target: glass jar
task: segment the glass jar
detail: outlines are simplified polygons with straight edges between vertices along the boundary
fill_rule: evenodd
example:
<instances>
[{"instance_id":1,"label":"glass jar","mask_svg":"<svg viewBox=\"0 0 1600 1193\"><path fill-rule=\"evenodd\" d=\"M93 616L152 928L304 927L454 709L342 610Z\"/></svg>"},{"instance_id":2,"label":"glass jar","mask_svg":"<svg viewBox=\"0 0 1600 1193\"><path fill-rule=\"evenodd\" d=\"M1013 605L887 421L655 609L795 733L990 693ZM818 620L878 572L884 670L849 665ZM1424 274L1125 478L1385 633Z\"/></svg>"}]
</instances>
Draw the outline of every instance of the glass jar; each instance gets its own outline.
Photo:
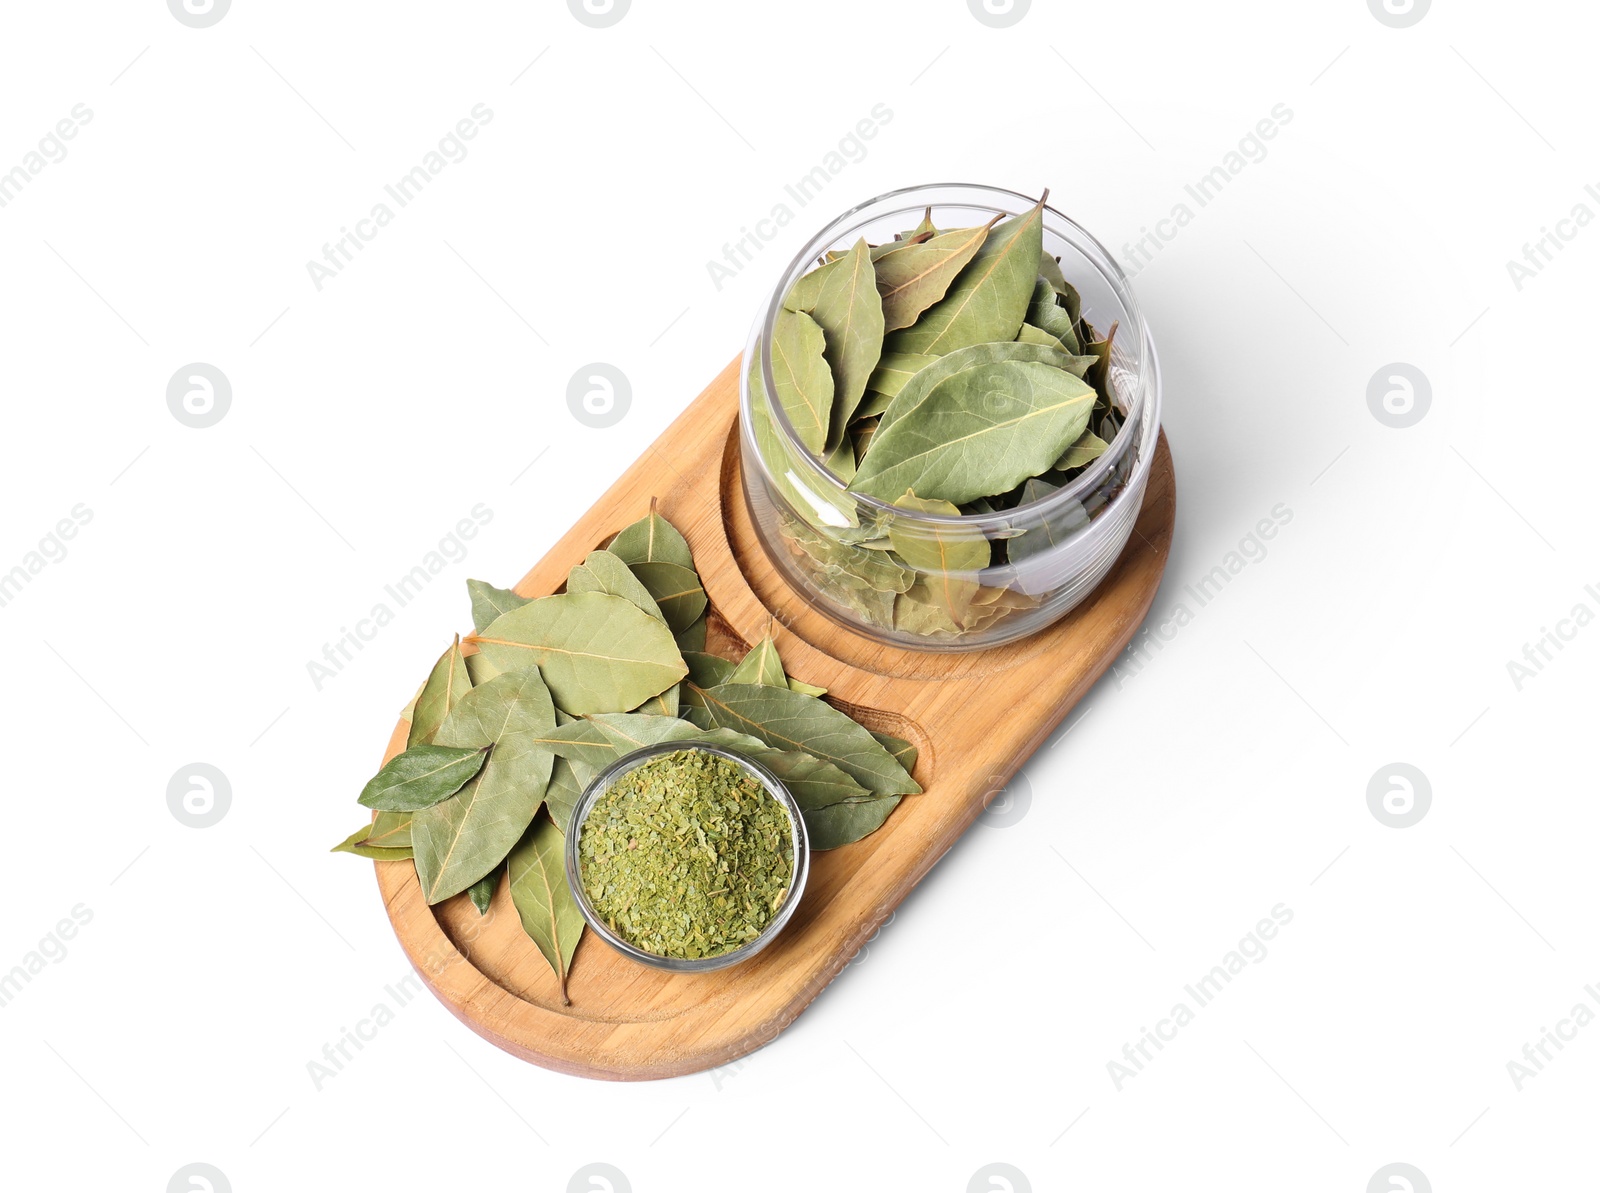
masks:
<instances>
[{"instance_id":1,"label":"glass jar","mask_svg":"<svg viewBox=\"0 0 1600 1193\"><path fill-rule=\"evenodd\" d=\"M786 269L757 318L745 349L741 382L741 468L746 499L763 548L782 576L815 607L838 623L877 641L923 650L976 650L1015 641L1052 624L1086 598L1116 562L1139 514L1159 434L1160 379L1155 347L1125 275L1107 250L1081 226L1047 205L1043 212L1043 247L1081 297L1082 317L1104 337L1115 323L1106 381L1114 410L1095 429L1110 447L1058 489L1010 508L948 515L907 509L850 490L800 441L780 404L767 400L775 389L771 346L778 314L795 281L832 253L845 251L863 236L871 245L887 242L918 224L928 208L939 230L971 226L1030 210L1037 201L1014 192L966 184L939 184L894 191L848 210L813 237ZM962 562L957 570L929 565L940 560Z\"/></svg>"}]
</instances>

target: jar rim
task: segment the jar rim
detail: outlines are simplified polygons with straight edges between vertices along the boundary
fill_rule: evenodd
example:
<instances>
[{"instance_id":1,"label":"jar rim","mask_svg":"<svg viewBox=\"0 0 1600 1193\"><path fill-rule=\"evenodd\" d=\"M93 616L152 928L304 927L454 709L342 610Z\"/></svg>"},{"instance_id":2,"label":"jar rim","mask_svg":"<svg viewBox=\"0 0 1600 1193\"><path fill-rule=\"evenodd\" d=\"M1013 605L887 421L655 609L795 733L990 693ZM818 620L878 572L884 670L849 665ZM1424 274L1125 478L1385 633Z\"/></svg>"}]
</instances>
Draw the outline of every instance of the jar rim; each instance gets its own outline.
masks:
<instances>
[{"instance_id":1,"label":"jar rim","mask_svg":"<svg viewBox=\"0 0 1600 1193\"><path fill-rule=\"evenodd\" d=\"M1066 237L1101 275L1132 324L1126 331L1137 339L1135 388L1116 436L1103 454L1069 483L1037 500L994 513L953 515L911 510L850 489L801 442L780 402L768 400L769 413L791 448L809 462L841 499L856 502L880 514L892 514L931 524L997 530L1011 525L1021 513L1046 518L1056 507L1064 507L1099 484L1128 450L1139 450L1145 405L1159 407L1159 367L1151 333L1127 277L1106 246L1080 224L1046 202L1044 209L1052 227L1068 227L1074 235ZM765 308L758 315L746 355L754 348L768 395L777 393L770 352L777 316L793 283L808 271L807 265L845 232L860 213L883 204L934 191L967 193L973 196L972 207L1002 215L1018 214L994 201L1016 201L1025 210L1039 201L1017 191L977 183L925 183L893 190L856 204L836 217L811 238L787 265ZM898 214L910 214L931 204L916 201L901 209L873 211L874 220ZM748 363L741 373L743 415L749 421ZM961 204L947 200L931 206L957 206Z\"/></svg>"}]
</instances>

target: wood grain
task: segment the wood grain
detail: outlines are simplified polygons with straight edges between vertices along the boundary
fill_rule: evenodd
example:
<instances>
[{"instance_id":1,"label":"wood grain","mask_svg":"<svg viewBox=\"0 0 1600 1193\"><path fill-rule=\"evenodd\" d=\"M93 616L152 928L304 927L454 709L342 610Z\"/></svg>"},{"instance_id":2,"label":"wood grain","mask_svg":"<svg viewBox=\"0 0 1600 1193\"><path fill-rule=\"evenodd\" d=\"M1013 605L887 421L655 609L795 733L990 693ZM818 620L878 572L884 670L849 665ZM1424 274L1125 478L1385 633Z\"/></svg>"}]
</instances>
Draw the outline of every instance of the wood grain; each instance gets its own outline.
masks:
<instances>
[{"instance_id":1,"label":"wood grain","mask_svg":"<svg viewBox=\"0 0 1600 1193\"><path fill-rule=\"evenodd\" d=\"M710 650L731 655L761 637L771 616L788 673L829 689L831 700L870 727L909 739L921 749L915 775L926 791L904 799L879 831L849 846L815 855L803 902L781 938L748 963L708 974L673 974L637 965L586 932L571 967L570 1006L562 1006L554 975L522 930L503 880L486 915L480 918L464 894L429 908L410 862L375 862L384 903L403 949L429 988L463 1022L497 1046L534 1063L580 1076L629 1080L682 1075L725 1064L771 1041L831 981L1118 655L1147 613L1164 569L1173 529L1175 491L1170 456L1163 436L1133 537L1115 568L1087 601L1053 626L1017 644L971 653L939 654L883 646L843 629L806 605L764 557L743 502L737 449L738 365L736 359L515 587L526 597L555 591L572 565L658 501L658 509L687 536L712 606ZM384 759L403 749L407 725L399 724Z\"/></svg>"}]
</instances>

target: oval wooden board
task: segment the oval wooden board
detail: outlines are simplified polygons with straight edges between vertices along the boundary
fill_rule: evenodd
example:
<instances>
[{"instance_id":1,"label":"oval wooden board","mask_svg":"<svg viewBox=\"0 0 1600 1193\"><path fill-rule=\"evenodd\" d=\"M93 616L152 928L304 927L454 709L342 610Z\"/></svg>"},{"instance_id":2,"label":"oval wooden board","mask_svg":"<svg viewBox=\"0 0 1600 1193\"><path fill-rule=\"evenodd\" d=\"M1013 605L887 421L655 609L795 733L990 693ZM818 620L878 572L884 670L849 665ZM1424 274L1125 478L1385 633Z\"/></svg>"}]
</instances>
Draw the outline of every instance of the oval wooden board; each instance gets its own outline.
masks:
<instances>
[{"instance_id":1,"label":"oval wooden board","mask_svg":"<svg viewBox=\"0 0 1600 1193\"><path fill-rule=\"evenodd\" d=\"M712 605L710 650L732 656L762 636L771 615L788 673L829 690L831 701L872 728L906 738L921 749L915 775L926 791L904 799L879 831L848 847L816 854L802 904L780 939L749 963L706 975L669 974L637 965L586 932L570 968L570 1006L562 1005L552 971L520 926L504 879L482 918L463 894L429 908L410 862L375 862L380 890L398 939L426 985L459 1019L495 1045L534 1063L580 1076L629 1080L683 1075L728 1063L772 1040L833 979L1118 655L1148 612L1165 565L1173 530L1176 494L1170 456L1163 436L1135 531L1121 559L1091 598L1055 625L1019 644L978 652L941 655L882 646L841 628L807 606L765 559L743 502L737 447L739 363L736 359L515 588L525 596L543 595L559 589L571 565L647 511L650 501L687 536ZM403 749L407 725L400 723L384 760Z\"/></svg>"}]
</instances>

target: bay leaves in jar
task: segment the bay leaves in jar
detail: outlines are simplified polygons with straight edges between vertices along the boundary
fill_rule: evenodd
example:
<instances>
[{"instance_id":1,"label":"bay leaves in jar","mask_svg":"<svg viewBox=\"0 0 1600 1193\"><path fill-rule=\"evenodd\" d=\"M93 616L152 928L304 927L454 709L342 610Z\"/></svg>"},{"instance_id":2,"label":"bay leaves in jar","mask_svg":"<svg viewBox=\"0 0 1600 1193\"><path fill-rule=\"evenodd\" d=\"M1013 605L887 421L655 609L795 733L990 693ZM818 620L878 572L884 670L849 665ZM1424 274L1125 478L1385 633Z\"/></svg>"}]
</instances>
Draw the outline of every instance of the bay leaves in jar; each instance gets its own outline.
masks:
<instances>
[{"instance_id":1,"label":"bay leaves in jar","mask_svg":"<svg viewBox=\"0 0 1600 1193\"><path fill-rule=\"evenodd\" d=\"M924 216L915 229L902 235L902 239L912 241L936 235L938 231L933 220L931 205L925 208Z\"/></svg>"},{"instance_id":2,"label":"bay leaves in jar","mask_svg":"<svg viewBox=\"0 0 1600 1193\"><path fill-rule=\"evenodd\" d=\"M941 355L974 344L1014 340L1028 309L1042 247L1043 198L1036 207L993 226L978 253L959 274L943 298L924 312L912 326L894 332L884 341L888 351Z\"/></svg>"},{"instance_id":3,"label":"bay leaves in jar","mask_svg":"<svg viewBox=\"0 0 1600 1193\"><path fill-rule=\"evenodd\" d=\"M941 359L937 356L913 353L884 352L869 379L869 389L893 399L916 374ZM871 413L882 413L881 409L876 411L858 410L856 417L864 417Z\"/></svg>"},{"instance_id":4,"label":"bay leaves in jar","mask_svg":"<svg viewBox=\"0 0 1600 1193\"><path fill-rule=\"evenodd\" d=\"M952 624L959 626L980 586L976 573L989 566L991 554L990 543L982 532L959 525L942 525L898 519L890 525L889 538L893 549L906 564L925 573L919 578L930 602L938 606ZM919 498L914 491L908 491L893 501L896 508L960 518L961 510L951 502Z\"/></svg>"},{"instance_id":5,"label":"bay leaves in jar","mask_svg":"<svg viewBox=\"0 0 1600 1193\"><path fill-rule=\"evenodd\" d=\"M890 502L910 488L923 497L957 504L1005 492L1026 478L1044 471L1083 433L1095 403L1095 391L1084 381L1052 365L1012 360L979 365L960 371L933 387L913 411L894 418L894 406L886 416L848 488Z\"/></svg>"},{"instance_id":6,"label":"bay leaves in jar","mask_svg":"<svg viewBox=\"0 0 1600 1193\"><path fill-rule=\"evenodd\" d=\"M771 350L773 376L779 403L801 443L812 453L820 456L824 452L835 398L834 375L824 355L825 341L823 329L807 313L784 310L778 312Z\"/></svg>"},{"instance_id":7,"label":"bay leaves in jar","mask_svg":"<svg viewBox=\"0 0 1600 1193\"><path fill-rule=\"evenodd\" d=\"M1067 343L1056 336L1032 324L1024 322L1016 338L1017 342L1047 346L1065 353L1071 353Z\"/></svg>"},{"instance_id":8,"label":"bay leaves in jar","mask_svg":"<svg viewBox=\"0 0 1600 1193\"><path fill-rule=\"evenodd\" d=\"M855 464L851 471L851 480L870 446L872 439L876 433L880 424L880 419L874 418L856 424L851 433L851 438L855 460Z\"/></svg>"},{"instance_id":9,"label":"bay leaves in jar","mask_svg":"<svg viewBox=\"0 0 1600 1193\"><path fill-rule=\"evenodd\" d=\"M841 442L823 456L822 463L829 473L843 483L847 483L853 478L857 465L853 434L847 433Z\"/></svg>"},{"instance_id":10,"label":"bay leaves in jar","mask_svg":"<svg viewBox=\"0 0 1600 1193\"><path fill-rule=\"evenodd\" d=\"M1020 565L1030 558L1058 546L1073 534L1089 525L1090 520L1081 502L1073 500L1046 514L1016 519L1021 534L1006 540L1007 560L1014 565ZM1056 486L1037 478L1030 478L1022 488L1019 505L1026 505L1042 500L1056 490ZM1015 583L1021 592L1037 594L1050 586L1047 582L1035 579L1024 569L1018 572Z\"/></svg>"},{"instance_id":11,"label":"bay leaves in jar","mask_svg":"<svg viewBox=\"0 0 1600 1193\"><path fill-rule=\"evenodd\" d=\"M893 626L896 630L921 636L939 637L960 635L965 627L960 617L952 610L944 597L933 585L928 577L922 577L905 593L895 597Z\"/></svg>"},{"instance_id":12,"label":"bay leaves in jar","mask_svg":"<svg viewBox=\"0 0 1600 1193\"><path fill-rule=\"evenodd\" d=\"M825 335L825 356L834 380L833 406L827 441L830 446L838 444L866 388L867 382L880 357L884 340L884 316L867 244L863 238L831 268L810 313Z\"/></svg>"},{"instance_id":13,"label":"bay leaves in jar","mask_svg":"<svg viewBox=\"0 0 1600 1193\"><path fill-rule=\"evenodd\" d=\"M1061 267L1058 258L1050 254L1047 249L1041 252L1038 273L1057 293L1065 291L1069 286Z\"/></svg>"},{"instance_id":14,"label":"bay leaves in jar","mask_svg":"<svg viewBox=\"0 0 1600 1193\"><path fill-rule=\"evenodd\" d=\"M915 571L899 563L886 553L837 542L801 522L789 522L784 525L785 536L811 559L818 569L835 578L843 585L894 593L905 591L916 579Z\"/></svg>"},{"instance_id":15,"label":"bay leaves in jar","mask_svg":"<svg viewBox=\"0 0 1600 1193\"><path fill-rule=\"evenodd\" d=\"M1109 448L1109 444L1093 432L1086 430L1053 466L1055 470L1063 472L1085 466L1095 460Z\"/></svg>"},{"instance_id":16,"label":"bay leaves in jar","mask_svg":"<svg viewBox=\"0 0 1600 1193\"><path fill-rule=\"evenodd\" d=\"M958 373L981 365L1007 361L1046 364L1080 377L1094 362L1094 358L1069 354L1054 346L1011 341L980 344L957 350L941 357L933 358L933 362L916 371L905 383L881 416L881 426L885 427L897 420L916 411L935 388Z\"/></svg>"},{"instance_id":17,"label":"bay leaves in jar","mask_svg":"<svg viewBox=\"0 0 1600 1193\"><path fill-rule=\"evenodd\" d=\"M1068 353L1079 354L1081 346L1077 336L1074 317L1058 303L1056 290L1050 282L1042 277L1037 279L1026 317L1026 325L1032 325L1060 340Z\"/></svg>"},{"instance_id":18,"label":"bay leaves in jar","mask_svg":"<svg viewBox=\"0 0 1600 1193\"><path fill-rule=\"evenodd\" d=\"M944 297L953 281L980 250L991 229L1001 217L997 216L989 224L941 233L879 258L875 263L876 282L881 298L885 333L912 326L925 310Z\"/></svg>"},{"instance_id":19,"label":"bay leaves in jar","mask_svg":"<svg viewBox=\"0 0 1600 1193\"><path fill-rule=\"evenodd\" d=\"M879 245L870 246L869 257L875 264L886 256L905 248L924 242L935 234L933 229L912 234L908 233L893 240Z\"/></svg>"},{"instance_id":20,"label":"bay leaves in jar","mask_svg":"<svg viewBox=\"0 0 1600 1193\"><path fill-rule=\"evenodd\" d=\"M558 707L572 714L629 710L676 683L688 672L671 633L663 623L622 598L600 592L549 595L504 614L470 640L490 663L509 673L537 664Z\"/></svg>"},{"instance_id":21,"label":"bay leaves in jar","mask_svg":"<svg viewBox=\"0 0 1600 1193\"><path fill-rule=\"evenodd\" d=\"M858 434L865 422L876 418L884 413L892 401L893 395L880 392L869 388L856 412L846 437L852 437Z\"/></svg>"}]
</instances>

